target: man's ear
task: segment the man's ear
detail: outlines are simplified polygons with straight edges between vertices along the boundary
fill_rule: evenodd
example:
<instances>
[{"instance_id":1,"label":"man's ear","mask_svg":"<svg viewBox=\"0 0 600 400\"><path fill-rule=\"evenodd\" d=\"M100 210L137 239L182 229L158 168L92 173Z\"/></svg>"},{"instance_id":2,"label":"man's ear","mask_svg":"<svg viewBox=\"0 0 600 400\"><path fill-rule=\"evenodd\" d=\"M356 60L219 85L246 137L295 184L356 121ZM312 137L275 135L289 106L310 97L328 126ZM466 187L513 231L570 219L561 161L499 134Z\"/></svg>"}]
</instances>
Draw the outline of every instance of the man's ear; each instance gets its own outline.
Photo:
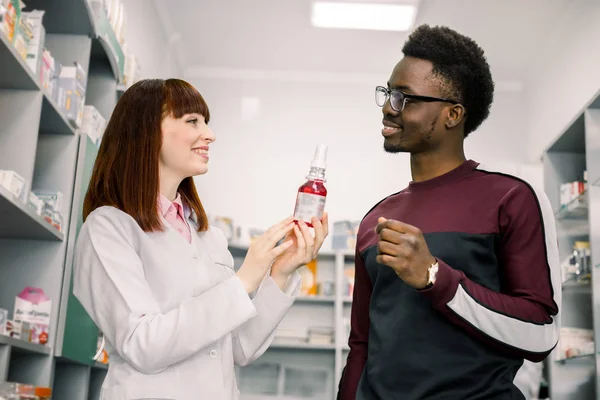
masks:
<instances>
[{"instance_id":1,"label":"man's ear","mask_svg":"<svg viewBox=\"0 0 600 400\"><path fill-rule=\"evenodd\" d=\"M460 104L454 104L450 109L447 116L446 123L446 128L450 129L455 127L465 120L466 116L466 111L464 107Z\"/></svg>"}]
</instances>

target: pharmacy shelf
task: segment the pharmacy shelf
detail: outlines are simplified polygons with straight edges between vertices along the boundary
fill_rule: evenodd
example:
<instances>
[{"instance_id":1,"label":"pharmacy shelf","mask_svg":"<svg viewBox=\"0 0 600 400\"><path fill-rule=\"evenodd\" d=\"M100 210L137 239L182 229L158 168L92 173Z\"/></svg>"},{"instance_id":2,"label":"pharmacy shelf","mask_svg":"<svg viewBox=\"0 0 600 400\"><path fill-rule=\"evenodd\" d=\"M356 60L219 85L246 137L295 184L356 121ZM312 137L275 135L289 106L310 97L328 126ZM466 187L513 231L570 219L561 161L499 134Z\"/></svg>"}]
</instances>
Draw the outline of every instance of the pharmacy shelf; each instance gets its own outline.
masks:
<instances>
[{"instance_id":1,"label":"pharmacy shelf","mask_svg":"<svg viewBox=\"0 0 600 400\"><path fill-rule=\"evenodd\" d=\"M36 214L34 210L16 198L4 188L0 187L0 217L2 221L0 225L0 239L9 238L28 239L64 241L64 234L50 224L40 216Z\"/></svg>"},{"instance_id":2,"label":"pharmacy shelf","mask_svg":"<svg viewBox=\"0 0 600 400\"><path fill-rule=\"evenodd\" d=\"M44 94L42 106L40 126L40 133L45 134L76 135L76 130L59 109L52 98L44 91Z\"/></svg>"},{"instance_id":3,"label":"pharmacy shelf","mask_svg":"<svg viewBox=\"0 0 600 400\"><path fill-rule=\"evenodd\" d=\"M108 364L100 363L101 362L97 362L90 366L94 369L103 370L108 370Z\"/></svg>"},{"instance_id":4,"label":"pharmacy shelf","mask_svg":"<svg viewBox=\"0 0 600 400\"><path fill-rule=\"evenodd\" d=\"M80 226L83 196L96 155L89 146L79 146L89 141L86 135L81 135L40 83L39 72L33 72L5 35L0 32L0 91L1 119L4 129L0 129L0 159L2 168L17 171L25 180L27 189L58 190L64 195L62 232L55 228L25 203L0 186L0 302L0 308L11 309L18 291L27 286L41 287L55 305L50 320L48 347L0 336L0 381L8 380L56 388L55 397L63 400L80 399L97 400L108 366L92 363L96 348L98 331L82 308L78 309L71 288L75 244ZM124 54L107 19L94 16L89 0L25 0L25 11L44 10L43 23L46 34L44 46L61 65L79 64L87 73L86 104L94 106L108 118L113 111L118 94L117 86L123 79Z\"/></svg>"},{"instance_id":5,"label":"pharmacy shelf","mask_svg":"<svg viewBox=\"0 0 600 400\"><path fill-rule=\"evenodd\" d=\"M555 218L558 220L568 220L587 221L588 215L587 192L585 192L580 195L568 203L560 207L560 209L555 212Z\"/></svg>"},{"instance_id":6,"label":"pharmacy shelf","mask_svg":"<svg viewBox=\"0 0 600 400\"><path fill-rule=\"evenodd\" d=\"M346 287L344 269L348 266L353 266L355 253L353 250L337 250L321 249L317 256L317 282L324 282L331 281L334 285L334 295L302 295L297 297L292 308L286 315L280 326L282 330L289 330L298 331L298 337L305 338L303 331L307 331L314 327L333 327L333 334L332 343L309 343L308 339L302 340L290 340L283 337L275 337L268 350L261 358L265 357L272 362L279 363L290 366L294 365L303 366L309 365L316 366L315 359L320 360L316 363L329 371L328 383L332 391L332 398L335 398L336 392L349 348L347 344L347 329L344 324L345 317L349 314L348 305L352 304L352 298L345 293L344 287ZM235 259L244 258L248 249L248 244L231 241L227 247ZM246 398L246 394L242 393L242 399Z\"/></svg>"},{"instance_id":7,"label":"pharmacy shelf","mask_svg":"<svg viewBox=\"0 0 600 400\"><path fill-rule=\"evenodd\" d=\"M29 90L39 90L39 84L33 73L24 60L17 52L14 46L9 41L7 36L0 31L0 60L2 60L2 73L0 73L0 89Z\"/></svg>"},{"instance_id":8,"label":"pharmacy shelf","mask_svg":"<svg viewBox=\"0 0 600 400\"><path fill-rule=\"evenodd\" d=\"M105 35L103 36L97 36L92 42L92 47L91 51L92 57L96 60L107 62L110 66L115 79L119 82L123 82L123 71L119 68L118 52L122 53L120 47L118 50L112 46L109 38Z\"/></svg>"},{"instance_id":9,"label":"pharmacy shelf","mask_svg":"<svg viewBox=\"0 0 600 400\"><path fill-rule=\"evenodd\" d=\"M43 24L47 33L58 34L67 34L92 36L95 31L95 26L90 7L89 0L52 0L50 8L48 0L26 0L26 10L31 10L36 9L45 11L43 19ZM69 20L69 24L64 22Z\"/></svg>"},{"instance_id":10,"label":"pharmacy shelf","mask_svg":"<svg viewBox=\"0 0 600 400\"><path fill-rule=\"evenodd\" d=\"M587 293L591 294L592 290L592 288L591 284L580 283L566 282L561 285L563 286L562 287L563 293Z\"/></svg>"},{"instance_id":11,"label":"pharmacy shelf","mask_svg":"<svg viewBox=\"0 0 600 400\"><path fill-rule=\"evenodd\" d=\"M593 339L597 347L600 342L600 311L596 305L600 300L600 274L596 273L599 260L600 236L598 230L600 226L600 110L585 108L576 117L571 124L562 131L555 142L546 150L542 158L544 169L544 188L554 210L558 240L559 253L561 262L567 259L572 253L575 241L589 241L591 253L590 265L595 266L591 271L591 283L566 282L562 284L561 322L563 327L567 326L593 331ZM594 354L563 359L557 347L544 363L549 387L549 397L555 400L569 399L568 394L576 394L576 398L596 398L600 391L600 381L597 376L600 369L600 355ZM561 184L583 180L587 170L587 190L565 206L561 204Z\"/></svg>"},{"instance_id":12,"label":"pharmacy shelf","mask_svg":"<svg viewBox=\"0 0 600 400\"><path fill-rule=\"evenodd\" d=\"M296 302L299 303L332 303L332 305L335 301L335 296L325 296L317 295L313 296L307 295L309 296L301 296L297 297Z\"/></svg>"},{"instance_id":13,"label":"pharmacy shelf","mask_svg":"<svg viewBox=\"0 0 600 400\"><path fill-rule=\"evenodd\" d=\"M105 11L102 7L100 3L94 3L91 12L94 19L95 31L92 37L91 58L97 61L109 63L117 84L122 84L124 75L124 57L123 50L109 22Z\"/></svg>"},{"instance_id":14,"label":"pharmacy shelf","mask_svg":"<svg viewBox=\"0 0 600 400\"><path fill-rule=\"evenodd\" d=\"M24 352L32 354L45 355L52 355L52 348L48 346L44 345L36 344L17 339L3 335L0 335L0 345L7 345L11 347L14 352Z\"/></svg>"},{"instance_id":15,"label":"pharmacy shelf","mask_svg":"<svg viewBox=\"0 0 600 400\"><path fill-rule=\"evenodd\" d=\"M335 344L322 344L316 343L294 342L288 342L280 340L275 340L271 343L270 348L275 349L305 350L335 350Z\"/></svg>"},{"instance_id":16,"label":"pharmacy shelf","mask_svg":"<svg viewBox=\"0 0 600 400\"><path fill-rule=\"evenodd\" d=\"M555 360L555 362L564 364L567 363L572 363L583 360L593 360L594 355L593 353L591 354L587 354L574 356L566 358L558 359Z\"/></svg>"},{"instance_id":17,"label":"pharmacy shelf","mask_svg":"<svg viewBox=\"0 0 600 400\"><path fill-rule=\"evenodd\" d=\"M2 75L0 73L0 89L27 90L42 90L39 81L25 62L4 34L0 33L0 59L4 62ZM48 94L44 90L40 126L41 133L49 133L71 135L75 135L76 131L71 125Z\"/></svg>"}]
</instances>

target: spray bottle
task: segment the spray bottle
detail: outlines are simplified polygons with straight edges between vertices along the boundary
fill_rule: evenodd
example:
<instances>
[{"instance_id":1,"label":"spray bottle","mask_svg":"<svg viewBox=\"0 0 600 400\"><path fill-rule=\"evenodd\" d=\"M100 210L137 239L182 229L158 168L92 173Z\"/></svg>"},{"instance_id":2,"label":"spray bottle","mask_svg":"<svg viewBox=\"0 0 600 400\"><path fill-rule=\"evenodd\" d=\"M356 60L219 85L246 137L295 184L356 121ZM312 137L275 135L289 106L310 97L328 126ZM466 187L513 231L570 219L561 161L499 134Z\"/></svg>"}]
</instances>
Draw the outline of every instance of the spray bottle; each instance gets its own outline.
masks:
<instances>
[{"instance_id":1,"label":"spray bottle","mask_svg":"<svg viewBox=\"0 0 600 400\"><path fill-rule=\"evenodd\" d=\"M304 184L300 186L298 190L294 216L295 221L303 220L309 227L312 227L311 220L313 216L321 220L324 209L327 195L327 190L324 185L326 181L325 176L327 150L327 146L323 144L319 144L316 149L313 159L310 166L310 172L306 178L307 180Z\"/></svg>"}]
</instances>

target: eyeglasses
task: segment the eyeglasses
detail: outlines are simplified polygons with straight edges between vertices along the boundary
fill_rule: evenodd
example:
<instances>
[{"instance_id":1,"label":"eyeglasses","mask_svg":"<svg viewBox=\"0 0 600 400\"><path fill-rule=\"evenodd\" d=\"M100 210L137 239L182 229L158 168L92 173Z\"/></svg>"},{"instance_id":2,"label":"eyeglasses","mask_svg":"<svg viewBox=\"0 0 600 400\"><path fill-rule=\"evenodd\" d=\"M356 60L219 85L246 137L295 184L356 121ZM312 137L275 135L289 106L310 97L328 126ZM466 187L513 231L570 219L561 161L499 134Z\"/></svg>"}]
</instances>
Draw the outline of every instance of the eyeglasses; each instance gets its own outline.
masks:
<instances>
[{"instance_id":1,"label":"eyeglasses","mask_svg":"<svg viewBox=\"0 0 600 400\"><path fill-rule=\"evenodd\" d=\"M451 99L440 98L407 94L399 90L390 90L382 86L377 86L375 96L376 104L382 108L390 98L390 104L393 110L397 112L403 111L407 99L412 99L425 102L446 102L454 104L459 104L459 102Z\"/></svg>"}]
</instances>

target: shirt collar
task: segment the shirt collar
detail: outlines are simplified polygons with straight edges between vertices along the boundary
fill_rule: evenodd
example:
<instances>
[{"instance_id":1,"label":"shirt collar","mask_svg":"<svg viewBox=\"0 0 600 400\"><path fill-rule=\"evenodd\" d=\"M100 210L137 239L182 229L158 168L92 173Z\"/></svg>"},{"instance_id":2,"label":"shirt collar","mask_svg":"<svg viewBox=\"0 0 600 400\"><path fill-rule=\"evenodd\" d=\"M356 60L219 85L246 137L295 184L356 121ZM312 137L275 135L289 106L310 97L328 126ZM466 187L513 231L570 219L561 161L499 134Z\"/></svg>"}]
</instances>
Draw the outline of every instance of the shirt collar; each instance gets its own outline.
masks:
<instances>
[{"instance_id":1,"label":"shirt collar","mask_svg":"<svg viewBox=\"0 0 600 400\"><path fill-rule=\"evenodd\" d=\"M178 213L181 214L183 211L183 215L181 215L185 221L189 216L189 208L183 204L180 193L177 191L177 195L174 201L172 202L161 193L159 193L159 210L162 216L165 217L168 211L173 204L179 204Z\"/></svg>"},{"instance_id":2,"label":"shirt collar","mask_svg":"<svg viewBox=\"0 0 600 400\"><path fill-rule=\"evenodd\" d=\"M159 193L159 198L158 203L160 215L165 217L167 212L173 203L176 202L182 206L184 221L190 219L196 224L198 224L198 219L196 214L193 209L190 208L187 203L183 202L183 201L179 192L177 192L177 196L174 202L169 201L162 193Z\"/></svg>"}]
</instances>

